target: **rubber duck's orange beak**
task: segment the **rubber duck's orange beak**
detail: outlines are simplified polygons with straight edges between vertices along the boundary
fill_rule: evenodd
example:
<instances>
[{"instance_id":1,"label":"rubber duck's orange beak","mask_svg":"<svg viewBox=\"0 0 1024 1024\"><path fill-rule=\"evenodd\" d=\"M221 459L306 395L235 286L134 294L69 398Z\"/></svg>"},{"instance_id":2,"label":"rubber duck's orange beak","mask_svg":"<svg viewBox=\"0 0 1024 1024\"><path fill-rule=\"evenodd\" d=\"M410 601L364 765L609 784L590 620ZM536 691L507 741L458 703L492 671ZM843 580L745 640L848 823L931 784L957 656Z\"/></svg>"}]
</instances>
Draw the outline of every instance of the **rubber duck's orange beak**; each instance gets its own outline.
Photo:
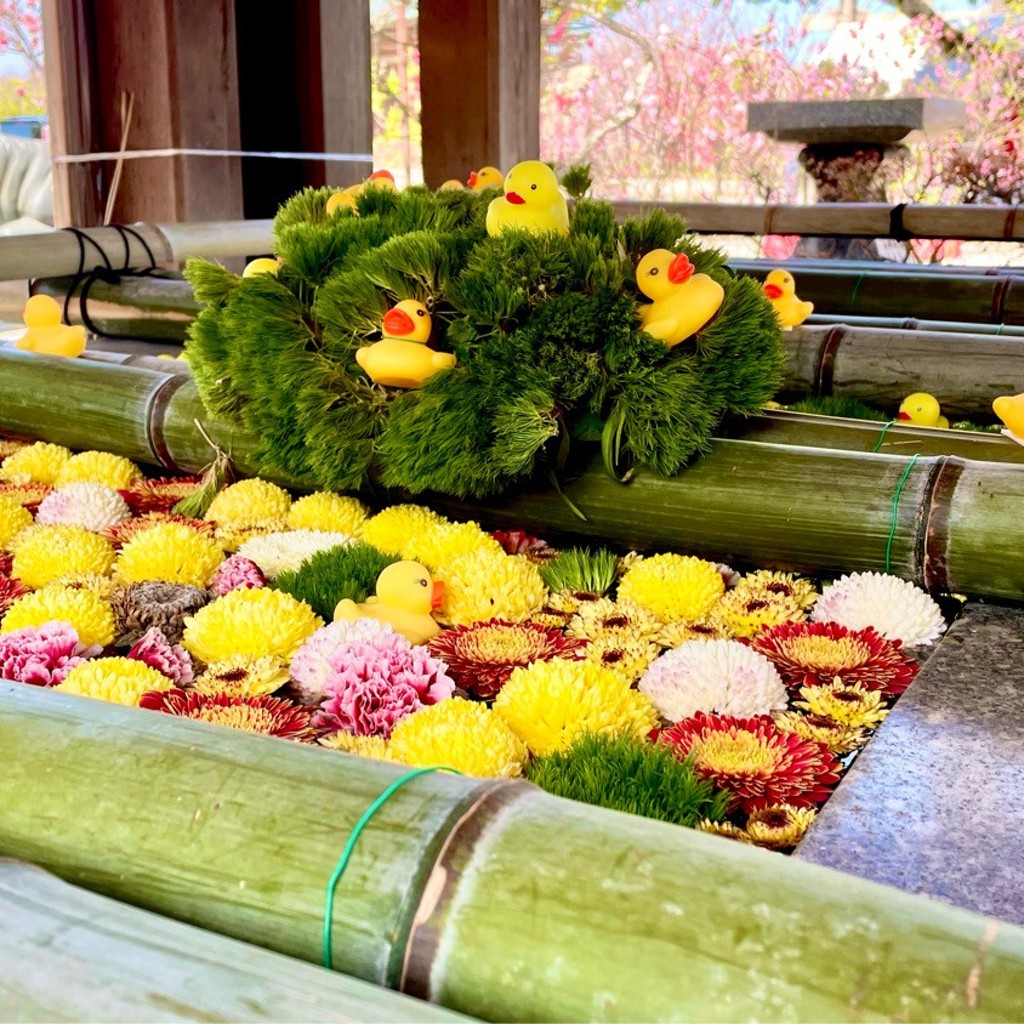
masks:
<instances>
[{"instance_id":1,"label":"rubber duck's orange beak","mask_svg":"<svg viewBox=\"0 0 1024 1024\"><path fill-rule=\"evenodd\" d=\"M900 421L911 421L911 416L907 412L901 411L897 414L896 420Z\"/></svg>"},{"instance_id":2,"label":"rubber duck's orange beak","mask_svg":"<svg viewBox=\"0 0 1024 1024\"><path fill-rule=\"evenodd\" d=\"M525 199L516 192L506 192L505 196L506 200L514 205L520 205L525 204Z\"/></svg>"},{"instance_id":3,"label":"rubber duck's orange beak","mask_svg":"<svg viewBox=\"0 0 1024 1024\"><path fill-rule=\"evenodd\" d=\"M667 272L670 281L675 284L681 284L686 282L694 274L695 269L685 253L681 253L676 255L670 264Z\"/></svg>"},{"instance_id":4,"label":"rubber duck's orange beak","mask_svg":"<svg viewBox=\"0 0 1024 1024\"><path fill-rule=\"evenodd\" d=\"M367 181L375 181L385 179L394 184L394 176L389 170L381 170L372 173L369 177Z\"/></svg>"},{"instance_id":5,"label":"rubber duck's orange beak","mask_svg":"<svg viewBox=\"0 0 1024 1024\"><path fill-rule=\"evenodd\" d=\"M405 311L397 309L391 309L384 315L381 328L391 336L401 337L413 332L415 326L413 320Z\"/></svg>"},{"instance_id":6,"label":"rubber duck's orange beak","mask_svg":"<svg viewBox=\"0 0 1024 1024\"><path fill-rule=\"evenodd\" d=\"M444 581L435 581L433 584L431 604L431 610L435 611L441 608L444 600L445 586Z\"/></svg>"},{"instance_id":7,"label":"rubber duck's orange beak","mask_svg":"<svg viewBox=\"0 0 1024 1024\"><path fill-rule=\"evenodd\" d=\"M467 184L469 188L474 188L478 179L478 173L475 171L471 171L467 180Z\"/></svg>"},{"instance_id":8,"label":"rubber duck's orange beak","mask_svg":"<svg viewBox=\"0 0 1024 1024\"><path fill-rule=\"evenodd\" d=\"M783 296L783 290L778 286L774 284L764 284L762 290L766 297L770 299L777 299Z\"/></svg>"}]
</instances>

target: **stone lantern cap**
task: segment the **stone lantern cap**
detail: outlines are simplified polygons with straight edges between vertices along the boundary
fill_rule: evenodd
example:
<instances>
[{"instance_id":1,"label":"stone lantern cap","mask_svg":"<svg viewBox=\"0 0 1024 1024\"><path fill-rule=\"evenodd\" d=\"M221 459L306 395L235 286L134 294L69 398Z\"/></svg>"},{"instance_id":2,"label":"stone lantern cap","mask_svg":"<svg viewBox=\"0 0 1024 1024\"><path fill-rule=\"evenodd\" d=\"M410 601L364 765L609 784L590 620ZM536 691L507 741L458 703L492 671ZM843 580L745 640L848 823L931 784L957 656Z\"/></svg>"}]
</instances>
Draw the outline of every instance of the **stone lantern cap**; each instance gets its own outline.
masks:
<instances>
[{"instance_id":1,"label":"stone lantern cap","mask_svg":"<svg viewBox=\"0 0 1024 1024\"><path fill-rule=\"evenodd\" d=\"M748 104L747 132L761 132L778 142L798 142L807 145L844 144L891 144L899 142L915 131L928 135L964 126L966 119L965 104L959 100L944 98L906 98L869 100L758 102Z\"/></svg>"}]
</instances>

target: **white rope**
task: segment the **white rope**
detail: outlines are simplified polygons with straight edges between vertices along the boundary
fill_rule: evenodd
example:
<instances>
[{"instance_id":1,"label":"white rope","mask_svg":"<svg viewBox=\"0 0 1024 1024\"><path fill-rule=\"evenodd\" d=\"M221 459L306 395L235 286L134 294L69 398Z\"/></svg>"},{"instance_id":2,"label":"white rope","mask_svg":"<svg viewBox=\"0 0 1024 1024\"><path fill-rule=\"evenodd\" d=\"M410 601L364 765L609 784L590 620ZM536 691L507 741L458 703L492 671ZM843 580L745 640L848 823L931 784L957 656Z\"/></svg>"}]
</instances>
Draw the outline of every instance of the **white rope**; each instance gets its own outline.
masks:
<instances>
[{"instance_id":1,"label":"white rope","mask_svg":"<svg viewBox=\"0 0 1024 1024\"><path fill-rule=\"evenodd\" d=\"M360 153L288 152L273 152L187 148L167 148L158 149L117 151L81 154L69 154L55 155L52 159L54 163L71 164L116 160L162 158L179 156L238 157L250 157L271 159L314 160L329 162L347 162L373 164L373 154Z\"/></svg>"}]
</instances>

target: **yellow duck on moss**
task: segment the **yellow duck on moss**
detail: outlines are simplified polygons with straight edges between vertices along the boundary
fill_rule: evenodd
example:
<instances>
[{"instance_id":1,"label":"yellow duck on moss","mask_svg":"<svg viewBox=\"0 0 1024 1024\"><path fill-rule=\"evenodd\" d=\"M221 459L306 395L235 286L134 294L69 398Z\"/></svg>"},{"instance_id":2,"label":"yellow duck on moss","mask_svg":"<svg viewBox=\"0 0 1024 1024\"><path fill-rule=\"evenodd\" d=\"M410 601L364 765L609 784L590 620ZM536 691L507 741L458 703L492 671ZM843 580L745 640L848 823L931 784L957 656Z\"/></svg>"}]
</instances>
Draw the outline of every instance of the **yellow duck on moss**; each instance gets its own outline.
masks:
<instances>
[{"instance_id":1,"label":"yellow duck on moss","mask_svg":"<svg viewBox=\"0 0 1024 1024\"><path fill-rule=\"evenodd\" d=\"M435 373L455 366L456 358L454 354L437 352L425 347L432 330L432 319L425 306L416 300L407 299L400 302L385 314L381 324L383 339L373 344L359 348L354 355L358 364L376 384L402 388L416 388Z\"/></svg>"},{"instance_id":2,"label":"yellow duck on moss","mask_svg":"<svg viewBox=\"0 0 1024 1024\"><path fill-rule=\"evenodd\" d=\"M515 165L504 178L504 195L493 199L487 208L486 227L488 235L493 237L510 228L524 229L535 233L554 232L568 236L569 225L567 204L559 189L558 179L550 167L540 161L528 160Z\"/></svg>"},{"instance_id":3,"label":"yellow duck on moss","mask_svg":"<svg viewBox=\"0 0 1024 1024\"><path fill-rule=\"evenodd\" d=\"M468 177L467 186L474 191L481 191L488 188L503 188L505 177L498 168L488 165L483 167L478 171L471 171Z\"/></svg>"},{"instance_id":4,"label":"yellow duck on moss","mask_svg":"<svg viewBox=\"0 0 1024 1024\"><path fill-rule=\"evenodd\" d=\"M357 198L367 185L372 184L378 187L395 189L394 175L388 170L381 170L373 173L364 181L335 192L328 198L325 209L325 215L331 216L343 209L348 209L357 213Z\"/></svg>"},{"instance_id":5,"label":"yellow duck on moss","mask_svg":"<svg viewBox=\"0 0 1024 1024\"><path fill-rule=\"evenodd\" d=\"M813 303L800 300L796 293L795 279L787 270L775 269L768 274L762 287L764 293L771 303L784 330L800 325L813 313L814 307Z\"/></svg>"},{"instance_id":6,"label":"yellow duck on moss","mask_svg":"<svg viewBox=\"0 0 1024 1024\"><path fill-rule=\"evenodd\" d=\"M695 268L685 253L676 254L666 249L656 249L647 253L641 260L636 271L637 285L641 292L653 301L638 308L642 329L671 348L690 337L706 325L716 315L724 300L724 290L720 284L707 275L695 273Z\"/></svg>"},{"instance_id":7,"label":"yellow duck on moss","mask_svg":"<svg viewBox=\"0 0 1024 1024\"><path fill-rule=\"evenodd\" d=\"M1019 444L1024 445L1024 393L1013 396L1001 396L996 398L993 403L993 409L996 415L1004 424L1003 434Z\"/></svg>"},{"instance_id":8,"label":"yellow duck on moss","mask_svg":"<svg viewBox=\"0 0 1024 1024\"><path fill-rule=\"evenodd\" d=\"M902 422L909 422L923 427L947 429L949 425L948 419L942 415L940 405L936 398L929 393L919 392L908 395L901 404L896 419Z\"/></svg>"},{"instance_id":9,"label":"yellow duck on moss","mask_svg":"<svg viewBox=\"0 0 1024 1024\"><path fill-rule=\"evenodd\" d=\"M86 349L85 329L81 326L68 326L61 322L62 311L58 302L48 295L36 295L29 298L24 308L23 317L27 329L15 344L16 348L44 355L56 355L70 357L78 357Z\"/></svg>"},{"instance_id":10,"label":"yellow duck on moss","mask_svg":"<svg viewBox=\"0 0 1024 1024\"><path fill-rule=\"evenodd\" d=\"M388 566L380 574L376 582L375 594L361 604L345 598L335 607L334 621L371 618L388 625L416 646L423 643L440 633L440 627L430 613L441 607L444 596L444 583L433 580L428 570L421 564L410 561L399 561Z\"/></svg>"}]
</instances>

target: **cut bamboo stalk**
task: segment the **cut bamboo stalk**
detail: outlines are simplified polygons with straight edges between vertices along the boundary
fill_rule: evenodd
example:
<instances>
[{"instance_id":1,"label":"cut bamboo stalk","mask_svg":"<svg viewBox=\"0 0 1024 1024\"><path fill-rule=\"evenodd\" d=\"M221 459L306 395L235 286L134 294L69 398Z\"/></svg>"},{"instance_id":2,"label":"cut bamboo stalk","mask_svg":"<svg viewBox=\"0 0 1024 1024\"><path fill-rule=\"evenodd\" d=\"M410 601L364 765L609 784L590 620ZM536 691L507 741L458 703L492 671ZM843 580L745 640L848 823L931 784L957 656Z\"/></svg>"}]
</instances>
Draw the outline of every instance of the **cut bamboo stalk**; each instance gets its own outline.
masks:
<instances>
[{"instance_id":1,"label":"cut bamboo stalk","mask_svg":"<svg viewBox=\"0 0 1024 1024\"><path fill-rule=\"evenodd\" d=\"M916 276L941 278L952 275L957 276L990 277L1024 276L1024 266L951 265L939 264L922 264L911 262L808 258L792 258L778 261L763 257L759 258L730 258L728 262L730 267L738 272L763 277L768 271L778 268L788 270L798 278L804 270L833 272L839 270L845 273L910 273Z\"/></svg>"},{"instance_id":2,"label":"cut bamboo stalk","mask_svg":"<svg viewBox=\"0 0 1024 1024\"><path fill-rule=\"evenodd\" d=\"M564 485L565 495L588 517L583 522L550 486L476 503L435 495L424 497L442 510L497 526L530 527L545 534L581 535L643 549L682 549L717 560L759 564L824 575L886 568L931 590L1022 600L1024 596L1024 472L1019 466L941 456L920 457L912 466L901 456L718 439L709 454L672 479L641 471L627 487L608 477L598 455L581 455L577 476ZM215 443L230 453L243 476L259 473L252 454L259 440L242 430L206 418L190 376L0 351L0 429L74 447L96 447L185 472L198 472L211 461L211 450L194 424L199 419ZM315 489L315 480L267 475L286 486ZM893 505L898 485L900 489L893 528Z\"/></svg>"},{"instance_id":3,"label":"cut bamboo stalk","mask_svg":"<svg viewBox=\"0 0 1024 1024\"><path fill-rule=\"evenodd\" d=\"M492 1021L689 1020L1018 1019L1024 974L1024 930L948 906L712 836L552 797L521 781L456 778L434 773L402 786L363 831L334 902L334 968ZM398 766L14 684L0 684L0 741L6 768L0 779L0 848L100 892L304 959L319 960L324 887L351 827L372 800L403 772Z\"/></svg>"},{"instance_id":4,"label":"cut bamboo stalk","mask_svg":"<svg viewBox=\"0 0 1024 1024\"><path fill-rule=\"evenodd\" d=\"M335 973L111 900L65 883L32 865L0 859L0 1019L19 1022L74 1021L139 1022L238 1021L421 1022L469 1020L447 1010Z\"/></svg>"},{"instance_id":5,"label":"cut bamboo stalk","mask_svg":"<svg viewBox=\"0 0 1024 1024\"><path fill-rule=\"evenodd\" d=\"M918 330L930 332L1024 337L1024 327L1001 324L983 324L923 319L908 317L876 317L815 313L805 322L805 326L813 326L841 324L852 327L864 327L880 329Z\"/></svg>"}]
</instances>

